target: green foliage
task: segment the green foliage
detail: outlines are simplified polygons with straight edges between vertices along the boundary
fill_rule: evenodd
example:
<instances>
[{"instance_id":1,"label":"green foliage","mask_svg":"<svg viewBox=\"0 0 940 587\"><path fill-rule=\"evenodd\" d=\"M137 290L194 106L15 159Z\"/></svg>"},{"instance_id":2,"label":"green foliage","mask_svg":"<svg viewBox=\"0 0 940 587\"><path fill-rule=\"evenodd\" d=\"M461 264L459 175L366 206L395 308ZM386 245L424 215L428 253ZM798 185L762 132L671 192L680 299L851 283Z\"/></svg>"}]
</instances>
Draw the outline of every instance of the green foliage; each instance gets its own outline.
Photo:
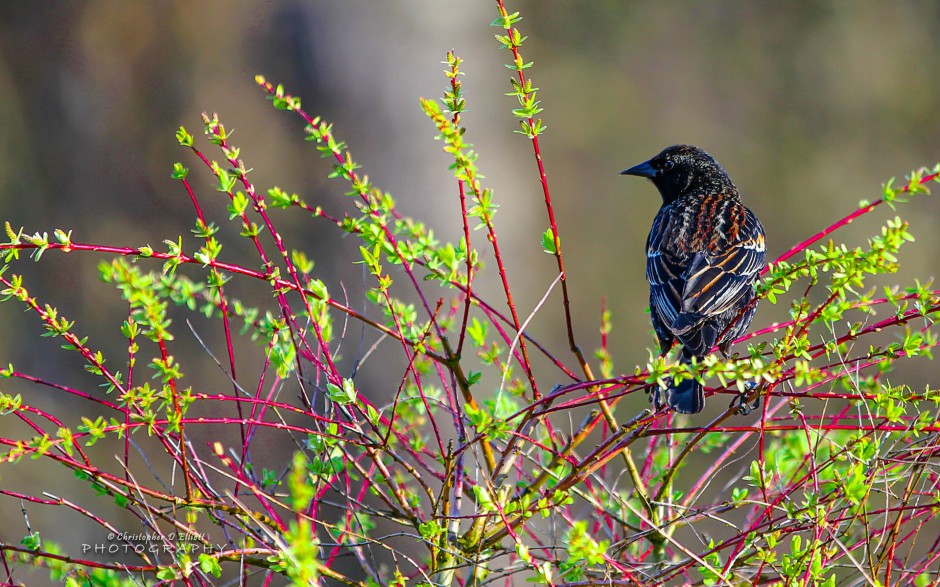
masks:
<instances>
[{"instance_id":1,"label":"green foliage","mask_svg":"<svg viewBox=\"0 0 940 587\"><path fill-rule=\"evenodd\" d=\"M321 208L278 186L260 189L218 114L203 114L203 139L180 127L175 138L212 182L208 195L190 185L191 169L175 162L169 174L195 203L196 217L186 235L169 235L161 251L142 243L124 248L77 243L66 230L30 233L6 223L0 286L4 303L26 310L69 355L79 357L100 390L19 372L8 364L0 376L89 402L95 408L75 414L50 414L32 394L0 392L0 413L26 432L4 432L2 464L16 467L25 456L69 469L101 501L143 519L168 550L165 557L139 556L135 564L84 562L30 530L18 547L3 550L4 564L44 566L56 581L103 585L188 579L205 585L254 572L279 574L295 584L475 585L519 573L539 584L600 583L615 575L635 584L780 582L831 586L856 571L886 585L901 576L896 559L935 579L936 561L914 558L913 539L940 514L940 498L930 473L938 446L938 389L915 390L887 377L902 359L932 359L940 295L931 281L875 287L871 278L898 272L901 247L915 239L898 211L862 247L821 240L861 215L923 196L940 169L914 171L900 188L887 181L881 195L772 262L758 288L759 297L790 312L786 322L754 327L760 333L729 360L716 354L688 363L652 350L646 363L618 376L607 340L615 320L602 304L594 365L581 355L563 268L562 245L538 143L545 130L518 15L499 2L496 41L509 52L511 112L532 147L545 199L548 226L530 249L552 254L562 275L560 301L516 300L498 242L498 197L487 187L461 116L468 110L459 55L446 53L443 97L419 102L451 163L462 235L446 243L424 224L399 212L395 199L370 179L330 122L304 112L299 98L258 76L274 107L300 119L309 142L327 163L324 175L342 185L347 199ZM36 263L52 254L106 253L116 257L97 266L101 279L116 288L127 311L113 322L123 352L111 357L79 333L81 325L28 289L28 279L10 269L23 252ZM358 301L316 262L312 251L290 246L270 213L301 213L318 228L339 231L362 270L366 292ZM633 410L645 390L691 378L704 380L713 396L761 408L745 418L731 406L710 420ZM228 385L207 386L187 355L171 354L176 337L190 334L170 317L198 313L220 329L226 356L213 356ZM25 501L74 510L109 530L114 521L94 505L44 494ZM199 535L204 528L225 536L224 548L190 553L167 529ZM568 329L567 346L557 349L534 336L529 319ZM243 282L261 286L269 297L248 304L232 294ZM290 464L281 463L257 439L274 436L291 452ZM258 258L233 259L229 239L245 238ZM206 219L198 200L223 197L222 218ZM382 345L398 354L380 364L369 356ZM98 459L112 447L119 466ZM515 305L537 310L522 322ZM235 342L240 336L257 342L253 350ZM498 301L483 293L496 282ZM219 160L199 150L207 142Z\"/></svg>"},{"instance_id":2,"label":"green foliage","mask_svg":"<svg viewBox=\"0 0 940 587\"><path fill-rule=\"evenodd\" d=\"M587 521L576 521L566 533L563 541L568 545L567 560L563 560L560 565L561 575L568 581L579 581L584 579L588 568L602 564L605 560L607 550L609 546L609 540L596 541L587 528Z\"/></svg>"}]
</instances>

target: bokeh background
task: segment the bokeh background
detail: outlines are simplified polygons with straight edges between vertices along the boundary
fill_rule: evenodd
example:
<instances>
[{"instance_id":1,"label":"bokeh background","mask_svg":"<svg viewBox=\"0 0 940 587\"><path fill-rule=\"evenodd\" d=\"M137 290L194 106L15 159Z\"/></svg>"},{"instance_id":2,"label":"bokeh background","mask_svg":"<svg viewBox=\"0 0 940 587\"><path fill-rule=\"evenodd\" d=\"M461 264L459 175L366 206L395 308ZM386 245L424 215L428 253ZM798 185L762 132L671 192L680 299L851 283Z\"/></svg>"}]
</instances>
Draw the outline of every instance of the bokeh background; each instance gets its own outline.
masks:
<instances>
[{"instance_id":1,"label":"bokeh background","mask_svg":"<svg viewBox=\"0 0 940 587\"><path fill-rule=\"evenodd\" d=\"M418 97L440 97L445 86L442 61L450 48L464 58L467 138L480 154L478 164L500 206L496 224L522 315L529 313L555 276L553 259L541 251L539 236L548 225L529 142L514 131L506 53L493 38L496 3L479 0L149 2L121 0L71 2L0 2L0 216L28 232L70 229L77 241L126 246L155 245L188 233L194 221L189 197L169 173L177 160L190 167L201 199L224 225L224 204L197 161L175 143L174 132L183 124L201 140L200 112L218 112L261 189L276 185L338 212L350 209L342 182L327 180L328 167L304 138L298 118L274 110L252 80L258 72L302 98L305 110L329 120L373 181L396 197L401 211L425 221L443 238L456 239L460 230L455 184L433 127L418 108ZM673 143L697 143L719 159L767 227L770 258L880 193L882 181L940 161L940 3L791 1L769 4L726 0L698 3L663 0L568 2L557 0L510 1L509 9L523 12L524 49L549 128L541 141L568 269L577 335L586 350L595 348L602 297L614 315L610 346L619 372L631 372L652 344L646 309L643 244L659 199L651 185L616 174ZM37 266L18 264L34 294L64 311L95 344L121 357L124 343L115 337L126 310L115 292L99 282L95 266L102 256L48 253ZM40 325L13 303L0 306L0 363L59 382L95 383L55 341L39 340ZM279 214L277 220L295 247L306 247L329 285L362 283L356 247L322 224L296 214ZM902 255L901 284L936 274L940 203L928 198L902 210L918 239ZM566 348L560 299L556 292L532 324L532 333L560 353ZM0 471L0 484L35 493L46 484L59 484L61 473L25 466ZM27 532L19 504L5 499L0 502L0 540L17 541ZM218 371L193 340L179 340L195 349L187 372L194 386ZM912 363L894 378L918 386L936 380L928 363ZM840 236L851 244L862 244L886 215L853 224ZM58 511L29 510L33 526L55 527ZM786 310L763 304L756 324L784 318ZM242 244L230 238L224 255L238 260ZM31 389L46 406L69 400ZM384 393L378 378L371 392Z\"/></svg>"}]
</instances>

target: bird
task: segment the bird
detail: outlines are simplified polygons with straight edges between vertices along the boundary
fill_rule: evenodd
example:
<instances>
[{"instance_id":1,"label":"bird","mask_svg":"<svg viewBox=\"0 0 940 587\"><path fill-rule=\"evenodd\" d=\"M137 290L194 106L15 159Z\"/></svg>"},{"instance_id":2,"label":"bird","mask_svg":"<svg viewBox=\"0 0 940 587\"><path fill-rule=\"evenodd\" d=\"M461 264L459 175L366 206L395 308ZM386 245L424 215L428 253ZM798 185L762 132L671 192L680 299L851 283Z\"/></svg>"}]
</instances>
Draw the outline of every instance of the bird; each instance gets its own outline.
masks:
<instances>
[{"instance_id":1,"label":"bird","mask_svg":"<svg viewBox=\"0 0 940 587\"><path fill-rule=\"evenodd\" d=\"M742 204L738 189L718 162L701 148L689 145L673 145L651 158L620 173L650 179L662 197L662 204L653 221L646 245L646 277L650 286L650 311L652 324L660 345L661 356L665 356L676 343L682 344L680 361L685 363L707 356L716 345L726 359L732 343L748 328L756 310L756 283L765 264L765 230L755 214ZM694 414L703 411L705 401L703 383L697 379L687 379L662 389L654 384L651 390L651 400L656 410L667 407L679 413Z\"/></svg>"}]
</instances>

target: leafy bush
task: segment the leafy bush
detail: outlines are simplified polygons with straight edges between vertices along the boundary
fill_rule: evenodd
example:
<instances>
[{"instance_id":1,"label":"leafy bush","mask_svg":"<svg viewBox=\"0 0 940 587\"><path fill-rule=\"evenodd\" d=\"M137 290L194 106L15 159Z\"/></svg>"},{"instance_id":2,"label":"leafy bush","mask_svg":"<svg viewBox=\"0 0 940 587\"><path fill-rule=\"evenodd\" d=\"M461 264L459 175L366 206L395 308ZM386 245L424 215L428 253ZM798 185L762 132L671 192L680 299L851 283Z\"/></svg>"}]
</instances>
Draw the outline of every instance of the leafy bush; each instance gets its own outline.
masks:
<instances>
[{"instance_id":1,"label":"leafy bush","mask_svg":"<svg viewBox=\"0 0 940 587\"><path fill-rule=\"evenodd\" d=\"M42 567L68 584L131 585L175 581L208 585L221 578L265 584L277 574L301 585L481 585L520 577L544 585L760 584L932 584L939 579L936 534L940 494L935 464L940 442L936 391L892 384L887 377L896 362L932 354L940 293L928 282L875 290L865 280L897 271L897 250L912 238L902 217L889 218L864 247L851 248L826 238L855 219L925 194L940 169L914 171L899 187L888 181L882 195L788 250L767 269L758 292L766 302L790 307L790 321L756 327L736 345L743 355L727 362L713 356L690 366L651 351L648 363L618 376L606 344L613 318L602 312L600 349L585 356L574 334L563 250L538 142L545 132L518 22L499 0L496 38L508 51L520 135L530 143L548 217L541 246L557 263L561 308L552 308L544 298L517 304L499 243L496 196L485 185L462 123L461 58L448 52L444 97L420 103L452 163L462 236L458 242L440 242L423 223L399 213L394 198L368 179L329 123L302 110L300 99L259 76L257 81L276 107L298 118L309 140L330 164L330 177L347 185L348 207L330 211L282 189L256 187L229 131L216 115L202 115L210 153L183 127L176 138L228 199L228 212L262 262L225 260L219 226L205 215L188 167L177 162L171 173L193 201L197 245L178 235L162 248L75 243L69 231L27 233L7 226L2 281L4 302L23 306L70 352L78 354L100 388L63 384L7 366L1 375L88 402L88 415L54 414L16 393L0 395L2 414L21 423L21 434L0 437L7 476L27 458L45 460L81 480L100 497L94 508L52 492L0 493L24 504L71 510L99 525L110 541L86 552L64 552L46 529L32 529L19 545L0 544L10 583L17 566ZM120 331L128 358L107 357L80 334L82 329L32 291L13 267L28 255L38 263L46 252L74 255L96 252L114 256L99 266L102 279L118 289L129 310ZM286 209L347 235L371 281L365 311L328 287L310 255L282 239L270 210ZM666 413L615 414L617 403L652 386L693 375L707 378L713 403L742 396L760 409L742 418L732 406L707 423ZM225 335L227 357L216 359L231 383L225 392L185 380L186 360L171 353L178 328L169 317L172 305L213 319ZM525 329L536 312L566 324L568 349L550 349ZM356 371L379 344L397 349L397 357L377 365L387 384L383 389L362 389ZM296 450L283 470L257 455L259 431L268 431ZM249 305L229 293L233 281L264 283L273 303ZM241 337L258 343L258 363L243 369L234 352ZM484 272L496 273L501 295L485 298L474 285ZM355 350L352 369L341 355L357 348L349 324L361 324L372 348ZM120 511L140 521L137 530L122 532Z\"/></svg>"}]
</instances>

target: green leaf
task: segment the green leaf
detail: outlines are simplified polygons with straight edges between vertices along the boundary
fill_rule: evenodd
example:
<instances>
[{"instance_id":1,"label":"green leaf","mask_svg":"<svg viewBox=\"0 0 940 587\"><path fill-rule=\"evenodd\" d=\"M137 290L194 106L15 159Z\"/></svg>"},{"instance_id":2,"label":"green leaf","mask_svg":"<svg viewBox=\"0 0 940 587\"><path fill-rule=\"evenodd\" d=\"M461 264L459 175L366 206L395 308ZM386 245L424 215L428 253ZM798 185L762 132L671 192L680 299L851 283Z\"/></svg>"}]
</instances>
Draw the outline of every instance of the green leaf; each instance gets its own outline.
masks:
<instances>
[{"instance_id":1,"label":"green leaf","mask_svg":"<svg viewBox=\"0 0 940 587\"><path fill-rule=\"evenodd\" d=\"M180 126L176 134L176 138L181 146L188 147L193 147L193 136L182 126Z\"/></svg>"},{"instance_id":2,"label":"green leaf","mask_svg":"<svg viewBox=\"0 0 940 587\"><path fill-rule=\"evenodd\" d=\"M340 405L347 405L355 402L357 397L357 392L354 383L351 379L344 378L342 382L342 388L331 383L327 383L327 395L332 401Z\"/></svg>"},{"instance_id":3,"label":"green leaf","mask_svg":"<svg viewBox=\"0 0 940 587\"><path fill-rule=\"evenodd\" d=\"M478 347L483 347L486 343L486 339L488 328L488 323L482 322L474 316L467 327L466 332L473 344Z\"/></svg>"},{"instance_id":4,"label":"green leaf","mask_svg":"<svg viewBox=\"0 0 940 587\"><path fill-rule=\"evenodd\" d=\"M27 549L33 551L37 551L41 549L42 545L42 541L40 536L38 532L33 532L21 539L20 543Z\"/></svg>"},{"instance_id":5,"label":"green leaf","mask_svg":"<svg viewBox=\"0 0 940 587\"><path fill-rule=\"evenodd\" d=\"M468 375L467 380L468 386L471 386L477 383L482 377L482 372L470 371Z\"/></svg>"},{"instance_id":6,"label":"green leaf","mask_svg":"<svg viewBox=\"0 0 940 587\"><path fill-rule=\"evenodd\" d=\"M209 573L218 579L221 575L221 568L217 558L208 553L201 553L198 557L200 568L205 573Z\"/></svg>"},{"instance_id":7,"label":"green leaf","mask_svg":"<svg viewBox=\"0 0 940 587\"><path fill-rule=\"evenodd\" d=\"M542 244L544 252L554 255L557 254L556 241L555 235L552 228L548 228L542 235Z\"/></svg>"}]
</instances>

